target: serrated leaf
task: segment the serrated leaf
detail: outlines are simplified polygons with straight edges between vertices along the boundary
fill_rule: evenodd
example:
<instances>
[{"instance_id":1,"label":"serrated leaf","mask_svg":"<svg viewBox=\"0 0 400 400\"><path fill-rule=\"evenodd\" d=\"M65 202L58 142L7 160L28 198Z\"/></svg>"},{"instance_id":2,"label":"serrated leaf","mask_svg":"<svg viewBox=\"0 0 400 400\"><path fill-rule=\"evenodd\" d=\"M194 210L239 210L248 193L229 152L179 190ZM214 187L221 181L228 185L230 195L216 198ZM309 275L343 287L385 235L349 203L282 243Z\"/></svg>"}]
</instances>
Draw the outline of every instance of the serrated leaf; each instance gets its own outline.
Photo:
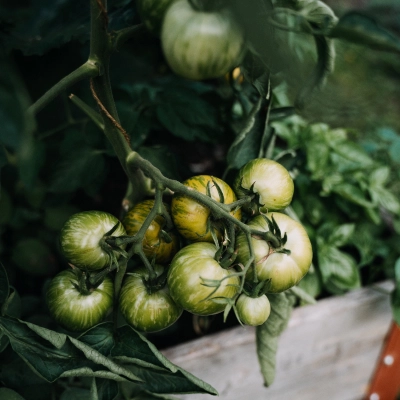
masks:
<instances>
[{"instance_id":1,"label":"serrated leaf","mask_svg":"<svg viewBox=\"0 0 400 400\"><path fill-rule=\"evenodd\" d=\"M267 125L268 107L268 100L260 96L248 117L245 125L232 144L228 151L227 157L228 167L230 169L239 169L249 161L258 157L263 136L266 129L268 129Z\"/></svg>"},{"instance_id":2,"label":"serrated leaf","mask_svg":"<svg viewBox=\"0 0 400 400\"><path fill-rule=\"evenodd\" d=\"M124 381L129 380L141 383L141 379L137 377L130 371L118 365L113 361L105 357L100 353L74 338L31 324L9 317L0 317L0 329L7 336L14 351L40 376L49 382L52 382L61 377L78 376L84 376L97 377L111 379L118 381Z\"/></svg>"},{"instance_id":3,"label":"serrated leaf","mask_svg":"<svg viewBox=\"0 0 400 400\"><path fill-rule=\"evenodd\" d=\"M161 354L153 344L140 334L128 326L119 327L116 339L116 343L112 351L111 356L121 358L125 365L146 382L138 387L154 393L207 393L215 395L219 393L213 387L173 364ZM146 368L138 365L137 360L143 360L156 368Z\"/></svg>"},{"instance_id":4,"label":"serrated leaf","mask_svg":"<svg viewBox=\"0 0 400 400\"><path fill-rule=\"evenodd\" d=\"M336 26L327 34L333 38L340 39L368 46L375 49L380 50L399 52L400 50L400 38L396 36L382 26L372 17L357 11L351 11L341 17Z\"/></svg>"},{"instance_id":5,"label":"serrated leaf","mask_svg":"<svg viewBox=\"0 0 400 400\"><path fill-rule=\"evenodd\" d=\"M267 295L271 305L271 313L267 321L262 325L257 327L256 332L256 337L257 353L265 386L270 386L273 382L275 377L276 361L276 356L278 345L278 341L279 337L286 327L290 318L293 302L293 300L284 293L278 294L269 294Z\"/></svg>"}]
</instances>

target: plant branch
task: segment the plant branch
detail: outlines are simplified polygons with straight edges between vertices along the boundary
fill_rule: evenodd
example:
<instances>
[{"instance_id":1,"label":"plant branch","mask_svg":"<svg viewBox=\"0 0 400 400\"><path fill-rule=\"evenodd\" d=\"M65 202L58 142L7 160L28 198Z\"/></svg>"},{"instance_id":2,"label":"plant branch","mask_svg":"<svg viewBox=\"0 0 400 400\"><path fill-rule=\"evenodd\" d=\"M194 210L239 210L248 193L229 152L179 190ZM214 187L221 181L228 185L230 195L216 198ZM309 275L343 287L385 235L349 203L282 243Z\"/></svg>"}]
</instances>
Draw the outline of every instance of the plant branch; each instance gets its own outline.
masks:
<instances>
[{"instance_id":1,"label":"plant branch","mask_svg":"<svg viewBox=\"0 0 400 400\"><path fill-rule=\"evenodd\" d=\"M112 45L114 50L119 51L123 44L130 39L146 31L145 25L143 24L139 24L126 28L122 29L116 32L114 32Z\"/></svg>"},{"instance_id":2,"label":"plant branch","mask_svg":"<svg viewBox=\"0 0 400 400\"><path fill-rule=\"evenodd\" d=\"M62 79L44 94L33 104L29 107L28 111L32 113L32 114L36 114L42 109L50 102L69 87L82 80L86 78L91 78L99 75L100 71L99 67L96 62L95 62L90 59L89 60L66 76Z\"/></svg>"},{"instance_id":3,"label":"plant branch","mask_svg":"<svg viewBox=\"0 0 400 400\"><path fill-rule=\"evenodd\" d=\"M69 99L82 111L91 119L100 130L104 132L104 125L102 121L101 115L94 110L93 108L88 105L82 100L77 96L73 94L70 94Z\"/></svg>"}]
</instances>

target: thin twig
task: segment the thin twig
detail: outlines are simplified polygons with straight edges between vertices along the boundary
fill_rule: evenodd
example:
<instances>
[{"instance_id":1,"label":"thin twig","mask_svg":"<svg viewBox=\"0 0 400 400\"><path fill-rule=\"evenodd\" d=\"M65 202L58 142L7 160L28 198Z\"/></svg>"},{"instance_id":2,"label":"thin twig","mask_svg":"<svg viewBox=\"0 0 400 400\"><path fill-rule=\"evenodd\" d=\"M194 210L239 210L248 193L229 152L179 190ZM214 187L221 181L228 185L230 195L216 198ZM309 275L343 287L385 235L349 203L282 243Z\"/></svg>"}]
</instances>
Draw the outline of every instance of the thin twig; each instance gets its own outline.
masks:
<instances>
[{"instance_id":1,"label":"thin twig","mask_svg":"<svg viewBox=\"0 0 400 400\"><path fill-rule=\"evenodd\" d=\"M118 122L108 111L102 103L96 93L93 85L93 81L91 78L90 83L90 87L92 94L98 105L103 112L107 117L121 133L122 133L126 140L128 144L130 144L130 140L129 136L126 131Z\"/></svg>"}]
</instances>

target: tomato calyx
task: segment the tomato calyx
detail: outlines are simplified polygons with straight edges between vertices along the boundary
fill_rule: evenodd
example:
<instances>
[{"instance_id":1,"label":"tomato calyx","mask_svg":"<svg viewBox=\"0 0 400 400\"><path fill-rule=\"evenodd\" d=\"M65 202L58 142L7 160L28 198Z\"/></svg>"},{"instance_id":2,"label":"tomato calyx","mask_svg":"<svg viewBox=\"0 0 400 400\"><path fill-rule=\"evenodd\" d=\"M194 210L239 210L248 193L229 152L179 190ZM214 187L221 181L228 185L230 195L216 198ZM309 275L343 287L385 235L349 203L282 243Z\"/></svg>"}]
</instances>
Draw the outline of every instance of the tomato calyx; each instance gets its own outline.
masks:
<instances>
[{"instance_id":1,"label":"tomato calyx","mask_svg":"<svg viewBox=\"0 0 400 400\"><path fill-rule=\"evenodd\" d=\"M91 274L87 271L83 271L82 269L78 268L71 264L69 264L72 269L78 283L71 280L71 283L79 293L86 296L90 295L103 281L106 275L99 277L100 274ZM97 277L96 280L92 278Z\"/></svg>"},{"instance_id":2,"label":"tomato calyx","mask_svg":"<svg viewBox=\"0 0 400 400\"><path fill-rule=\"evenodd\" d=\"M257 282L259 283L253 284L255 283L246 282L243 288L243 293L252 298L257 298L267 294L269 292L271 284L271 279L266 279L268 280Z\"/></svg>"},{"instance_id":3,"label":"tomato calyx","mask_svg":"<svg viewBox=\"0 0 400 400\"><path fill-rule=\"evenodd\" d=\"M286 232L282 237L281 231L272 214L271 220L266 215L261 214L263 218L264 218L268 225L269 231L262 233L260 238L258 235L253 235L254 238L259 238L266 241L269 245L272 250L271 252L275 252L290 255L290 250L283 247L287 241L287 236Z\"/></svg>"},{"instance_id":4,"label":"tomato calyx","mask_svg":"<svg viewBox=\"0 0 400 400\"><path fill-rule=\"evenodd\" d=\"M260 212L260 208L264 207L265 204L261 203L260 199L260 195L256 190L255 192L254 187L256 183L256 181L255 180L249 188L245 188L242 184L243 180L243 178L241 178L239 186L240 186L240 189L244 196L246 196L251 199L245 204L245 208L246 212L252 216L258 215Z\"/></svg>"},{"instance_id":5,"label":"tomato calyx","mask_svg":"<svg viewBox=\"0 0 400 400\"><path fill-rule=\"evenodd\" d=\"M136 276L140 278L141 278L143 283L146 288L148 294L152 294L157 292L164 288L166 286L167 280L168 269L166 268L165 267L161 275L153 277L154 278L143 276L143 274L129 273L126 275Z\"/></svg>"}]
</instances>

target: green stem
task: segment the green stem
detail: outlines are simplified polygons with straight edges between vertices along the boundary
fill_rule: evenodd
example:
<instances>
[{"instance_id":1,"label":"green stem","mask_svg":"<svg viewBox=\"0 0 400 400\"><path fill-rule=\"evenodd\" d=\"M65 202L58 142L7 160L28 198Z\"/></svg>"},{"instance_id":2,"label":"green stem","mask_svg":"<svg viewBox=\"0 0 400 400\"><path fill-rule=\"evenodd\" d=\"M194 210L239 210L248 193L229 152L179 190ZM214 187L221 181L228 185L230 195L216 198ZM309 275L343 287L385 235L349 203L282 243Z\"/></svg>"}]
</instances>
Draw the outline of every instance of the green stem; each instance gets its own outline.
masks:
<instances>
[{"instance_id":1,"label":"green stem","mask_svg":"<svg viewBox=\"0 0 400 400\"><path fill-rule=\"evenodd\" d=\"M78 82L86 78L91 78L99 75L100 71L98 65L90 59L68 75L63 78L43 95L33 104L29 107L28 111L34 114L36 114L42 109L50 102L69 87Z\"/></svg>"},{"instance_id":2,"label":"green stem","mask_svg":"<svg viewBox=\"0 0 400 400\"><path fill-rule=\"evenodd\" d=\"M120 49L125 42L134 37L146 31L145 25L143 24L140 24L125 28L114 33L112 40L113 42L113 49L116 51L120 50Z\"/></svg>"},{"instance_id":3,"label":"green stem","mask_svg":"<svg viewBox=\"0 0 400 400\"><path fill-rule=\"evenodd\" d=\"M73 94L72 93L69 97L70 100L82 111L96 124L101 131L104 131L104 124L102 120L101 115L77 96Z\"/></svg>"}]
</instances>

